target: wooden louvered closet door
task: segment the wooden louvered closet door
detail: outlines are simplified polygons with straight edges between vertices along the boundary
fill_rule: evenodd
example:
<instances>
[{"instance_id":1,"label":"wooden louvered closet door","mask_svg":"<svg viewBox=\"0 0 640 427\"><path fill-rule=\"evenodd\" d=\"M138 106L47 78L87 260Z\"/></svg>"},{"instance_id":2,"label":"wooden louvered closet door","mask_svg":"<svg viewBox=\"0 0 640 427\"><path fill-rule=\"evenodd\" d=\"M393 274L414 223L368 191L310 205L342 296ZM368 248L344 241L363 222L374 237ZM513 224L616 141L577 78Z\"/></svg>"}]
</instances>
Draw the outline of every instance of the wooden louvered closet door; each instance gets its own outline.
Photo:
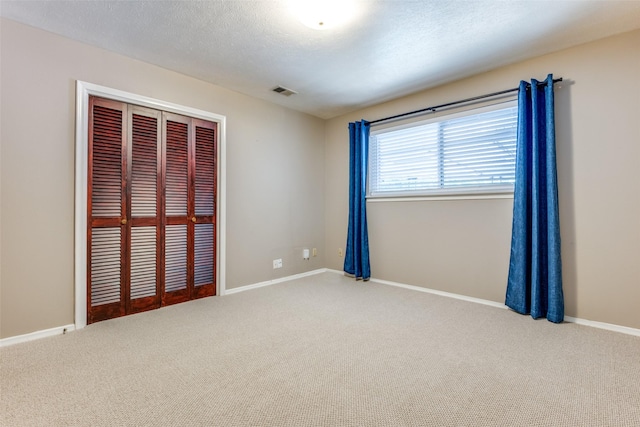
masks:
<instances>
[{"instance_id":1,"label":"wooden louvered closet door","mask_svg":"<svg viewBox=\"0 0 640 427\"><path fill-rule=\"evenodd\" d=\"M166 134L165 187L166 200L165 255L165 291L163 297L164 305L215 294L215 225L216 153L216 124L174 114L164 113L163 124Z\"/></svg>"},{"instance_id":2,"label":"wooden louvered closet door","mask_svg":"<svg viewBox=\"0 0 640 427\"><path fill-rule=\"evenodd\" d=\"M190 132L189 119L181 116L164 114L163 119L163 128L165 132L165 206L165 257L164 261L165 283L163 298L164 305L190 300L191 290L189 284L189 259L190 249L188 244L189 218L189 194L190 184L189 179L190 151L189 147L191 138Z\"/></svg>"},{"instance_id":3,"label":"wooden louvered closet door","mask_svg":"<svg viewBox=\"0 0 640 427\"><path fill-rule=\"evenodd\" d=\"M161 298L160 275L161 245L161 208L162 204L161 181L162 154L161 147L161 112L159 111L130 105L128 117L128 144L127 181L127 237L128 242L125 252L127 264L127 283L125 295L126 313L133 313L160 307Z\"/></svg>"},{"instance_id":4,"label":"wooden louvered closet door","mask_svg":"<svg viewBox=\"0 0 640 427\"><path fill-rule=\"evenodd\" d=\"M192 175L193 181L193 211L192 222L194 227L193 232L193 278L194 286L193 295L197 298L215 294L215 244L216 238L215 234L216 226L215 222L216 216L215 198L216 192L216 128L214 123L193 119L194 136L193 169Z\"/></svg>"},{"instance_id":5,"label":"wooden louvered closet door","mask_svg":"<svg viewBox=\"0 0 640 427\"><path fill-rule=\"evenodd\" d=\"M90 97L89 131L87 295L88 323L215 294L215 258L216 126L212 123L118 102Z\"/></svg>"},{"instance_id":6,"label":"wooden louvered closet door","mask_svg":"<svg viewBox=\"0 0 640 427\"><path fill-rule=\"evenodd\" d=\"M91 98L89 106L89 139L88 156L89 160L88 181L88 228L87 232L88 246L87 260L88 264L87 291L88 323L109 318L125 315L125 273L126 265L125 250L127 241L126 236L126 159L127 155L126 130L126 104Z\"/></svg>"}]
</instances>

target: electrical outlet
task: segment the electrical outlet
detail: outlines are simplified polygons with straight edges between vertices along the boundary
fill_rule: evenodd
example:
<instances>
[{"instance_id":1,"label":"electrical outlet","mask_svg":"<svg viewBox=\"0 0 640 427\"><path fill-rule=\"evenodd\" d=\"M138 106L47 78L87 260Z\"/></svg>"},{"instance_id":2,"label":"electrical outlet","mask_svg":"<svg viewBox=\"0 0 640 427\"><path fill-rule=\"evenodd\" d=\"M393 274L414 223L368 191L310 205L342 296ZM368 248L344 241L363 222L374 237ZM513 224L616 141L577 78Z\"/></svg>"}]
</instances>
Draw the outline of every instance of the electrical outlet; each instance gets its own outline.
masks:
<instances>
[{"instance_id":1,"label":"electrical outlet","mask_svg":"<svg viewBox=\"0 0 640 427\"><path fill-rule=\"evenodd\" d=\"M343 252L342 248L338 248L338 256L341 257L343 256Z\"/></svg>"},{"instance_id":2,"label":"electrical outlet","mask_svg":"<svg viewBox=\"0 0 640 427\"><path fill-rule=\"evenodd\" d=\"M282 268L283 264L282 259L275 259L277 260L273 260L273 269L277 269Z\"/></svg>"},{"instance_id":3,"label":"electrical outlet","mask_svg":"<svg viewBox=\"0 0 640 427\"><path fill-rule=\"evenodd\" d=\"M317 256L317 248L313 248L312 251L312 256L315 257Z\"/></svg>"}]
</instances>

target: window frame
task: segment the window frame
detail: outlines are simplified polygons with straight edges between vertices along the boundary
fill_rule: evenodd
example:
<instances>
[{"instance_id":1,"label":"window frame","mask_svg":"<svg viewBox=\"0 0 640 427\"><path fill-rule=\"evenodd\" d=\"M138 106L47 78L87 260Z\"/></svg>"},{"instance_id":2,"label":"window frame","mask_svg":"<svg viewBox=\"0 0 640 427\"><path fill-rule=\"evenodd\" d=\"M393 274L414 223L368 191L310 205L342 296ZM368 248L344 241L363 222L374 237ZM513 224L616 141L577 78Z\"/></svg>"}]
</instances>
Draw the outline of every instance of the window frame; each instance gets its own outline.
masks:
<instances>
[{"instance_id":1,"label":"window frame","mask_svg":"<svg viewBox=\"0 0 640 427\"><path fill-rule=\"evenodd\" d=\"M502 198L513 198L514 184L501 184L478 186L469 186L422 189L411 191L389 191L372 193L370 184L371 176L371 162L373 157L373 138L377 135L460 118L498 110L517 107L517 98L482 104L481 106L465 106L457 108L438 111L430 114L430 117L426 119L405 121L401 124L383 125L371 130L369 141L369 152L367 170L366 197L367 201L403 201L426 200L469 199ZM516 112L516 127L517 125L517 110ZM441 157L437 161L442 162Z\"/></svg>"}]
</instances>

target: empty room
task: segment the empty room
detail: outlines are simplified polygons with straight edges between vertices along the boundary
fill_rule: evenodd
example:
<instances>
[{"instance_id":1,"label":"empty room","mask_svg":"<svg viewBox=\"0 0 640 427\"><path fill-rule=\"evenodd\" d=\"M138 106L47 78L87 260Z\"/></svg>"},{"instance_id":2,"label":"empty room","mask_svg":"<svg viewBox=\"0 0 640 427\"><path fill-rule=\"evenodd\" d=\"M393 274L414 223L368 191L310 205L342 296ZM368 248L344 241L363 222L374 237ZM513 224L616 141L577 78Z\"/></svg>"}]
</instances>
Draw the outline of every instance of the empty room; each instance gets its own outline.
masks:
<instances>
[{"instance_id":1,"label":"empty room","mask_svg":"<svg viewBox=\"0 0 640 427\"><path fill-rule=\"evenodd\" d=\"M0 1L0 426L640 426L640 1L361 0Z\"/></svg>"}]
</instances>

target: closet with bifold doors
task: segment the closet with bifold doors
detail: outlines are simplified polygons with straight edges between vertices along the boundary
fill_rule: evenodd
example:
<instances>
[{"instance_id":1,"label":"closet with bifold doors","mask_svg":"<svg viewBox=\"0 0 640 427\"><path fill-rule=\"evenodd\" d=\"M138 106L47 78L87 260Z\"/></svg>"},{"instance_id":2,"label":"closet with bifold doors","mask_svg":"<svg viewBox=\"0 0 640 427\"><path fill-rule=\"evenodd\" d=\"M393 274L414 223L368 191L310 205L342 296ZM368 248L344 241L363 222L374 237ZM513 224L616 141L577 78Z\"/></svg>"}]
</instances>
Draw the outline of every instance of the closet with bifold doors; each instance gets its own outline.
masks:
<instances>
[{"instance_id":1,"label":"closet with bifold doors","mask_svg":"<svg viewBox=\"0 0 640 427\"><path fill-rule=\"evenodd\" d=\"M216 195L217 123L92 96L89 100L88 142L87 225L87 319L91 323L216 294Z\"/></svg>"}]
</instances>

